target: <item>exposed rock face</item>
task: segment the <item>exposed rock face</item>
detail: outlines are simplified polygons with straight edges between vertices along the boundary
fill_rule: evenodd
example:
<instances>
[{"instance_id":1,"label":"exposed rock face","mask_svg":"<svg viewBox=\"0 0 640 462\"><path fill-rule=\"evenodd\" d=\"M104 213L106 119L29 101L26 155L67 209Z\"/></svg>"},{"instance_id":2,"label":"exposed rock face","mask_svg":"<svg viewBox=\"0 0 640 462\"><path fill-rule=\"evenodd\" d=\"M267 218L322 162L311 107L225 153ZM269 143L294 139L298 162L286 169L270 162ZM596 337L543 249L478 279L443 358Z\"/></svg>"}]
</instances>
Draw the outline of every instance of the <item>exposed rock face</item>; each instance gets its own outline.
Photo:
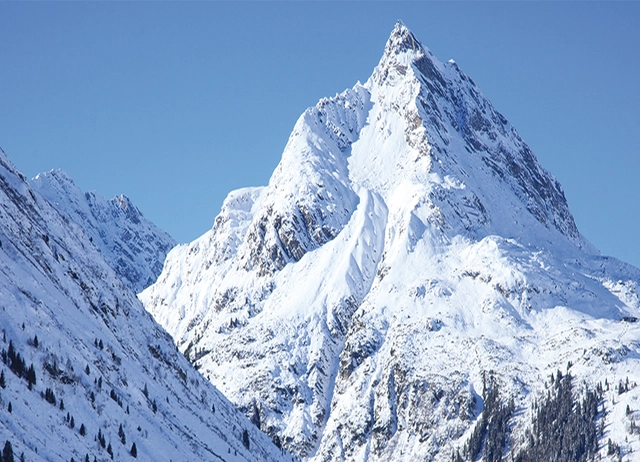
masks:
<instances>
[{"instance_id":1,"label":"exposed rock face","mask_svg":"<svg viewBox=\"0 0 640 462\"><path fill-rule=\"evenodd\" d=\"M173 335L178 346L206 376L278 443L300 456L318 460L451 460L455 448L461 448L482 410L483 376L495 370L505 396L513 398L521 411L514 416L512 447L521 447L530 406L550 373L572 361L572 372L590 384L639 371L639 324L620 322L623 317L640 317L638 294L639 270L601 255L579 234L558 181L540 166L527 144L454 62L440 63L404 25L398 22L369 81L330 99L324 99L300 117L268 186L231 192L212 230L190 244L177 247L169 255L159 281L140 295L146 308ZM622 441L624 424L611 422L610 435ZM622 403L606 403L618 412Z\"/></svg>"},{"instance_id":2,"label":"exposed rock face","mask_svg":"<svg viewBox=\"0 0 640 462\"><path fill-rule=\"evenodd\" d=\"M37 176L29 183L36 190L61 212L77 225L78 231L84 233L97 248L105 259L116 272L137 294L154 282L161 272L166 255L176 244L175 240L144 217L135 205L124 195L117 196L109 201L96 192L83 193L63 170L53 170Z\"/></svg>"}]
</instances>

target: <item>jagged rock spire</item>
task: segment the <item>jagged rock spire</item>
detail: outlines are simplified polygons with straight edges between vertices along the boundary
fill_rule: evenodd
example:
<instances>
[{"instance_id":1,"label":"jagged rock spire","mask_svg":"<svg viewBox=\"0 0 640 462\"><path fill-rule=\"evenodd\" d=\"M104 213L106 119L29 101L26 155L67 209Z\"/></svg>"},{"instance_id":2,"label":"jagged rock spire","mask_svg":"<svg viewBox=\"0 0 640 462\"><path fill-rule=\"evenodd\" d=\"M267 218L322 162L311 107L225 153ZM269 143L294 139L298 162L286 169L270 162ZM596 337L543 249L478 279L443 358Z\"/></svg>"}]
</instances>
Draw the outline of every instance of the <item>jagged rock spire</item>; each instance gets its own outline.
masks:
<instances>
[{"instance_id":1,"label":"jagged rock spire","mask_svg":"<svg viewBox=\"0 0 640 462\"><path fill-rule=\"evenodd\" d=\"M423 51L423 47L419 40L415 36L406 26L402 21L398 20L395 25L393 30L387 42L385 49L385 55L390 54L397 54L408 50L412 50L418 52Z\"/></svg>"}]
</instances>

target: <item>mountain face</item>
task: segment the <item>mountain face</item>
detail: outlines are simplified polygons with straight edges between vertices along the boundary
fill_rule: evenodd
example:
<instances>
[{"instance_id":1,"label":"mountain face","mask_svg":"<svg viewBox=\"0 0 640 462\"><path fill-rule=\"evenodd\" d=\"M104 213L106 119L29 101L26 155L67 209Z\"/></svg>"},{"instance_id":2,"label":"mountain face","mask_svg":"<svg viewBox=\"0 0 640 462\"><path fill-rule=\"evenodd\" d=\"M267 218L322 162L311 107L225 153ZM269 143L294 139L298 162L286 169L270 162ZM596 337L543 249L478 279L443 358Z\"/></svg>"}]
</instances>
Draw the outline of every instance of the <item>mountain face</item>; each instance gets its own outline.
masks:
<instances>
[{"instance_id":1,"label":"mountain face","mask_svg":"<svg viewBox=\"0 0 640 462\"><path fill-rule=\"evenodd\" d=\"M30 182L31 186L71 220L77 224L80 229L98 249L106 261L136 294L154 282L162 270L163 264L168 251L176 245L175 240L144 217L125 195L121 195L108 200L95 192L83 193L63 170L53 170L37 176Z\"/></svg>"},{"instance_id":2,"label":"mountain face","mask_svg":"<svg viewBox=\"0 0 640 462\"><path fill-rule=\"evenodd\" d=\"M16 170L4 153L0 151L0 381L0 444L4 446L3 460L8 460L8 445L17 459L57 461L82 460L207 460L216 461L282 460L285 455L189 364L176 349L170 337L148 314L131 289L108 264L96 238L91 241L91 232L84 233L68 212L70 203L77 207L76 216L84 209L75 190L69 189L68 204L50 203ZM119 223L137 219L141 229L151 229L135 209L122 198L123 204L111 205L97 199L86 206L90 209L130 214L125 218L113 217ZM51 173L60 180L56 184L72 188L72 183L58 173ZM99 219L87 213L87 222L93 226Z\"/></svg>"},{"instance_id":3,"label":"mountain face","mask_svg":"<svg viewBox=\"0 0 640 462\"><path fill-rule=\"evenodd\" d=\"M605 458L640 450L634 427L640 393L625 377L640 377L639 269L600 254L579 234L559 182L545 170L516 131L453 61L440 63L401 22L396 24L370 80L306 110L298 120L268 186L230 192L211 230L195 241L172 249L158 281L140 295L146 309L163 325L193 364L275 442L301 457L316 460L476 460L499 460L510 451L515 460L550 460L544 451L555 444L575 460L598 453ZM544 416L565 408L567 428L565 441L553 443L546 435L563 435ZM569 427L583 433L572 439Z\"/></svg>"}]
</instances>

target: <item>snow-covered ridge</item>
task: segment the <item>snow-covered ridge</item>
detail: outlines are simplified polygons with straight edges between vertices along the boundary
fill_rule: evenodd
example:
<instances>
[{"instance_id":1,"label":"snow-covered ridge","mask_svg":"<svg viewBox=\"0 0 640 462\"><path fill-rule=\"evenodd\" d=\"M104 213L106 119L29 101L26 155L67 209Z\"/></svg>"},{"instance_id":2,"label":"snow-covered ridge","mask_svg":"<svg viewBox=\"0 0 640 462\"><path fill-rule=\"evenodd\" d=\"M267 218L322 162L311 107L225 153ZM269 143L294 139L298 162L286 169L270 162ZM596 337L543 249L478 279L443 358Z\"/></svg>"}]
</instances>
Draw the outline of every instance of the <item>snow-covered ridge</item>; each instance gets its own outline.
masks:
<instances>
[{"instance_id":1,"label":"snow-covered ridge","mask_svg":"<svg viewBox=\"0 0 640 462\"><path fill-rule=\"evenodd\" d=\"M71 178L62 170L52 170L38 175L30 182L32 187L56 207L60 212L68 215L88 237L98 249L105 259L136 293L141 291L155 281L160 274L167 252L177 244L174 239L145 218L126 196L120 195L108 200L95 191L84 193L76 186Z\"/></svg>"},{"instance_id":2,"label":"snow-covered ridge","mask_svg":"<svg viewBox=\"0 0 640 462\"><path fill-rule=\"evenodd\" d=\"M296 124L280 161L267 187L231 192L213 228L199 239L170 252L159 280L140 295L147 310L173 335L177 345L202 373L276 442L300 456L314 460L452 460L456 449L462 449L481 416L483 379L494 370L506 396L516 401L519 411L512 421L511 450L526 448L525 430L532 424L531 405L543 391L548 376L572 362L571 372L592 389L607 379L610 385L640 373L640 334L639 269L601 255L579 234L559 183L540 164L512 125L498 112L454 62L440 63L401 22L396 24L381 59L368 81L306 110ZM612 421L598 438L611 438L628 450L640 451L636 438L628 437L629 417ZM603 398L613 415L623 416L626 404L637 410L640 393L636 387L619 396Z\"/></svg>"},{"instance_id":3,"label":"snow-covered ridge","mask_svg":"<svg viewBox=\"0 0 640 462\"><path fill-rule=\"evenodd\" d=\"M0 353L0 440L4 446L9 442L18 461L21 454L29 461L110 460L202 460L215 461L292 460L234 408L224 396L202 377L176 349L171 338L144 309L135 294L112 268L76 222L45 199L14 167L0 149ZM123 200L122 209L138 218L136 210Z\"/></svg>"},{"instance_id":4,"label":"snow-covered ridge","mask_svg":"<svg viewBox=\"0 0 640 462\"><path fill-rule=\"evenodd\" d=\"M346 224L357 204L357 195L349 186L347 159L352 144L356 141L369 105L368 92L358 85L353 90L348 90L332 99L323 99L316 106L305 111L296 124L284 151L282 160L272 176L260 209L249 227L246 243L241 250L244 266L248 269L258 268L261 274L266 274L283 268L287 263L298 260L307 252L334 238ZM295 167L296 176L290 174Z\"/></svg>"}]
</instances>

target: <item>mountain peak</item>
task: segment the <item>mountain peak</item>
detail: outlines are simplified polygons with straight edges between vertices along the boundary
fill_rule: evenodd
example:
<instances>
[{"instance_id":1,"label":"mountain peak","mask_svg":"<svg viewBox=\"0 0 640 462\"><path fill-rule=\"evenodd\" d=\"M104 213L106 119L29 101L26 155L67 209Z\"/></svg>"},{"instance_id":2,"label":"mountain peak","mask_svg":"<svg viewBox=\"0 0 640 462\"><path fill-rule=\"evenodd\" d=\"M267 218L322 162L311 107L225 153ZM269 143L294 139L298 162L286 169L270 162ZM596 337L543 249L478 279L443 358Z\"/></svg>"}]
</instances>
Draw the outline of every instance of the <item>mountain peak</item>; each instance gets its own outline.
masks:
<instances>
[{"instance_id":1,"label":"mountain peak","mask_svg":"<svg viewBox=\"0 0 640 462\"><path fill-rule=\"evenodd\" d=\"M396 54L411 50L417 52L423 50L422 44L420 42L401 20L398 20L395 25L393 30L387 42L385 49L385 55L393 53Z\"/></svg>"},{"instance_id":2,"label":"mountain peak","mask_svg":"<svg viewBox=\"0 0 640 462\"><path fill-rule=\"evenodd\" d=\"M413 76L418 77L422 76L430 82L441 89L435 93L442 93L443 89L447 85L443 76L444 66L433 54L429 49L422 44L414 34L402 21L398 21L395 25L386 44L382 57L372 77L378 84L391 83L395 86L396 81L412 81Z\"/></svg>"},{"instance_id":3,"label":"mountain peak","mask_svg":"<svg viewBox=\"0 0 640 462\"><path fill-rule=\"evenodd\" d=\"M446 188L446 195L451 196L447 206L436 198L442 195L433 193L439 210L457 210L456 201L467 200L479 205L469 214L454 212L447 221L456 234L460 225L483 233L519 236L530 233L536 226L524 226L518 210L523 207L546 229L554 228L580 247L584 245L569 209L561 187L557 180L540 166L532 152L516 131L482 94L475 84L455 63L439 61L402 22L398 20L387 42L384 53L367 86L372 92L372 99L383 103L372 110L381 111L376 117L387 120L394 113L405 127L403 136L409 141L409 148L419 153L418 158L431 160L416 163L411 160L411 153L401 161L398 157L393 165L403 165L402 174L393 168L385 168L374 175L367 174L369 164L373 159L363 160L359 173L367 178L367 183L384 183L390 174L405 182L409 168L419 177L419 170L456 178L464 185L455 193ZM489 183L502 191L509 190L513 193L509 201L495 201L495 194L486 194ZM390 153L395 159L401 151L393 149ZM431 190L441 187L429 180ZM505 213L511 215L510 220L500 219ZM519 223L517 230L507 223ZM390 105L383 101L394 101Z\"/></svg>"},{"instance_id":4,"label":"mountain peak","mask_svg":"<svg viewBox=\"0 0 640 462\"><path fill-rule=\"evenodd\" d=\"M528 410L544 377L571 359L575 371L598 370L597 378L611 373L609 354L609 339L619 339L629 326L615 320L640 318L639 271L598 255L579 234L559 183L539 162L518 133L456 64L440 62L401 21L397 23L370 79L332 98L324 98L299 118L268 186L231 193L212 229L191 244L176 247L168 256L158 281L139 295L145 306L174 337L179 349L248 416L287 450L312 460L452 460L448 448L464 447L466 437L476 420L486 371L495 370L504 380L504 390ZM586 318L594 329L576 341L576 331L585 332ZM530 428L522 419L517 433ZM623 348L636 354L637 345Z\"/></svg>"},{"instance_id":5,"label":"mountain peak","mask_svg":"<svg viewBox=\"0 0 640 462\"><path fill-rule=\"evenodd\" d=\"M38 191L41 195L78 225L100 251L103 257L129 285L134 291L139 292L153 282L160 273L166 254L176 243L170 236L144 217L140 211L126 195L118 195L109 201L96 191L83 193L70 176L59 169L39 174L30 182L31 187Z\"/></svg>"}]
</instances>

